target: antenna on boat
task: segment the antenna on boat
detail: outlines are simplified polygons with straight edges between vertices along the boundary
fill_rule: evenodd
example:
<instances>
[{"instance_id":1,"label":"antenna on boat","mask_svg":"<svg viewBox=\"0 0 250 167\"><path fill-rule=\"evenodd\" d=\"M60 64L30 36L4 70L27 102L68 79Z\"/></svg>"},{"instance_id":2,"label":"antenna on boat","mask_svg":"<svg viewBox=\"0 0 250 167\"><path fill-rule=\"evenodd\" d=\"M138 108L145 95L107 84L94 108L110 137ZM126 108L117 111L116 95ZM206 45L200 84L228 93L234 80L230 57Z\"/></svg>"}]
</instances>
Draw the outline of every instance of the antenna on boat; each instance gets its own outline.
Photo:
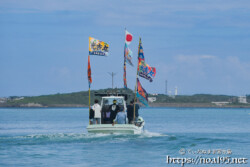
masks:
<instances>
[{"instance_id":1,"label":"antenna on boat","mask_svg":"<svg viewBox=\"0 0 250 167\"><path fill-rule=\"evenodd\" d=\"M108 72L112 77L112 90L114 88L113 85L113 79L116 74L117 73L111 72L113 73Z\"/></svg>"}]
</instances>

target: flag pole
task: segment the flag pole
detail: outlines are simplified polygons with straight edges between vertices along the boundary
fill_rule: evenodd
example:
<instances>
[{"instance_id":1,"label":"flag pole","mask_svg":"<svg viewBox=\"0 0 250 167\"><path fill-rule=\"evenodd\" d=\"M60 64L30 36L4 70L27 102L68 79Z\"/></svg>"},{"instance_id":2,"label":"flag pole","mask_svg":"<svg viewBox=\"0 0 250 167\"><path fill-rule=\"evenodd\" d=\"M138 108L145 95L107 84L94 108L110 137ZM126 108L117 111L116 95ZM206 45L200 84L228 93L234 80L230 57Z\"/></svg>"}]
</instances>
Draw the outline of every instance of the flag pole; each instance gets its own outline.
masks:
<instances>
[{"instance_id":1,"label":"flag pole","mask_svg":"<svg viewBox=\"0 0 250 167\"><path fill-rule=\"evenodd\" d=\"M125 28L125 39L124 52L124 72L123 76L124 84L124 88L127 89L127 85L126 74L126 54L125 56L126 52L125 54L126 44L126 26Z\"/></svg>"},{"instance_id":2,"label":"flag pole","mask_svg":"<svg viewBox=\"0 0 250 167\"><path fill-rule=\"evenodd\" d=\"M135 91L134 104L133 117L133 121L135 121L135 115L136 103L137 99L136 95L137 91L137 85L138 87L137 83L138 79L139 67L139 58L140 48L141 42L141 38L139 38L138 54L138 61L137 65L138 63L137 67L136 82L135 87Z\"/></svg>"},{"instance_id":3,"label":"flag pole","mask_svg":"<svg viewBox=\"0 0 250 167\"><path fill-rule=\"evenodd\" d=\"M90 93L90 85L89 88L89 119L90 117L90 100L91 102ZM90 123L90 118L89 120L89 125Z\"/></svg>"},{"instance_id":4,"label":"flag pole","mask_svg":"<svg viewBox=\"0 0 250 167\"><path fill-rule=\"evenodd\" d=\"M91 124L90 118L90 114L91 106L90 108L91 102L91 97L90 90L90 86L92 81L91 74L90 60L90 56L88 56L88 74L89 88L89 124Z\"/></svg>"}]
</instances>

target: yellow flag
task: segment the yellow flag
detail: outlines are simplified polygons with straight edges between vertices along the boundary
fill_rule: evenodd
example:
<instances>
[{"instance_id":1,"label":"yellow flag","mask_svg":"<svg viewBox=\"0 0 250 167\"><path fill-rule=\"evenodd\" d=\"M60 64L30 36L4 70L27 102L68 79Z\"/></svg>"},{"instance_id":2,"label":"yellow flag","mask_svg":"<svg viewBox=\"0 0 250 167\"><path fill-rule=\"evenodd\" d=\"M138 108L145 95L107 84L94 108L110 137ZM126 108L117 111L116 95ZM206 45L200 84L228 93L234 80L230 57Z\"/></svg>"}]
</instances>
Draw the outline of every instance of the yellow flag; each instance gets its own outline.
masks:
<instances>
[{"instance_id":1,"label":"yellow flag","mask_svg":"<svg viewBox=\"0 0 250 167\"><path fill-rule=\"evenodd\" d=\"M109 48L109 44L107 44L107 43L96 39L92 37L89 37L89 55L107 56L108 56Z\"/></svg>"}]
</instances>

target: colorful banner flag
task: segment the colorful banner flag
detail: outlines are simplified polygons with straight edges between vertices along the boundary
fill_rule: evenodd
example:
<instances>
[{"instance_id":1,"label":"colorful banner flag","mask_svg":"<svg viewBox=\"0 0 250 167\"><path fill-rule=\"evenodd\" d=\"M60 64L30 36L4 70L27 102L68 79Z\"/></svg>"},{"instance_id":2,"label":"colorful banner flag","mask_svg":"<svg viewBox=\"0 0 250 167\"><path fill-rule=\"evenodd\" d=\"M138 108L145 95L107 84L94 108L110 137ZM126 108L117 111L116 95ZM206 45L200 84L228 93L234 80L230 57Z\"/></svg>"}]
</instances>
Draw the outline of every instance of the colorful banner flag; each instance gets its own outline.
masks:
<instances>
[{"instance_id":1,"label":"colorful banner flag","mask_svg":"<svg viewBox=\"0 0 250 167\"><path fill-rule=\"evenodd\" d=\"M126 43L125 44L125 54L124 52L126 61L129 65L133 66L132 59L132 52L128 47Z\"/></svg>"},{"instance_id":2,"label":"colorful banner flag","mask_svg":"<svg viewBox=\"0 0 250 167\"><path fill-rule=\"evenodd\" d=\"M126 30L125 31L125 40L124 55L124 73L123 77L124 83L124 88L127 89L127 85L126 72L126 62L130 64L132 66L133 66L132 61L132 52L128 47L128 46L131 42L133 38L132 34L130 33Z\"/></svg>"},{"instance_id":3,"label":"colorful banner flag","mask_svg":"<svg viewBox=\"0 0 250 167\"><path fill-rule=\"evenodd\" d=\"M138 55L138 62L143 61L141 60L145 61L144 58L144 54L142 45L141 41L141 37L139 41Z\"/></svg>"},{"instance_id":4,"label":"colorful banner flag","mask_svg":"<svg viewBox=\"0 0 250 167\"><path fill-rule=\"evenodd\" d=\"M141 37L139 42L138 57L138 70L139 76L144 78L150 81L151 82L152 82L156 74L156 69L155 67L151 67L147 64L145 63L144 52L143 54L143 49L141 41Z\"/></svg>"},{"instance_id":5,"label":"colorful banner flag","mask_svg":"<svg viewBox=\"0 0 250 167\"><path fill-rule=\"evenodd\" d=\"M133 38L132 34L130 33L126 30L125 31L125 42L128 46L130 44Z\"/></svg>"},{"instance_id":6,"label":"colorful banner flag","mask_svg":"<svg viewBox=\"0 0 250 167\"><path fill-rule=\"evenodd\" d=\"M88 56L88 66L87 73L88 77L89 87L89 89L92 82L91 71L90 60L90 56Z\"/></svg>"},{"instance_id":7,"label":"colorful banner flag","mask_svg":"<svg viewBox=\"0 0 250 167\"><path fill-rule=\"evenodd\" d=\"M143 61L139 62L139 70L138 72L140 77L142 77L150 81L151 82L152 82L156 74L156 69L155 67L151 67Z\"/></svg>"},{"instance_id":8,"label":"colorful banner flag","mask_svg":"<svg viewBox=\"0 0 250 167\"><path fill-rule=\"evenodd\" d=\"M137 79L137 94L136 92L137 97L141 103L142 103L146 106L148 106L148 95L146 91L142 86L138 78Z\"/></svg>"},{"instance_id":9,"label":"colorful banner flag","mask_svg":"<svg viewBox=\"0 0 250 167\"><path fill-rule=\"evenodd\" d=\"M109 44L105 43L107 42L100 41L91 37L89 37L89 55L107 56L108 56L109 48Z\"/></svg>"}]
</instances>

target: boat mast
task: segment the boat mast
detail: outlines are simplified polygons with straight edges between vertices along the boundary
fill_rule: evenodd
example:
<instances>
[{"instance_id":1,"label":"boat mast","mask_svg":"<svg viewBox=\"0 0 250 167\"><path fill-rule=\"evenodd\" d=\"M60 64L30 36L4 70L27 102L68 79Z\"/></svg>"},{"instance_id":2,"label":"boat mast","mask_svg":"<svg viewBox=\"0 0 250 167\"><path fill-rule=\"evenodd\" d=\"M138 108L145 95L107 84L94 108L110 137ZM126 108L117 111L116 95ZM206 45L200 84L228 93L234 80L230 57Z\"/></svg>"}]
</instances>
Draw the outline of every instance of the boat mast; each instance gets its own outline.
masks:
<instances>
[{"instance_id":1,"label":"boat mast","mask_svg":"<svg viewBox=\"0 0 250 167\"><path fill-rule=\"evenodd\" d=\"M137 89L137 83L138 79L139 67L139 58L140 48L141 42L141 38L139 38L138 54L138 60L137 58L138 61L136 78L135 91L134 104L133 117L133 121L135 121L135 111L136 107L137 95L136 97Z\"/></svg>"},{"instance_id":2,"label":"boat mast","mask_svg":"<svg viewBox=\"0 0 250 167\"><path fill-rule=\"evenodd\" d=\"M90 101L91 101L90 96L90 85L89 88L89 118L90 116L90 111L91 109L90 104L91 106ZM89 120L89 125L90 123L90 118Z\"/></svg>"},{"instance_id":3,"label":"boat mast","mask_svg":"<svg viewBox=\"0 0 250 167\"><path fill-rule=\"evenodd\" d=\"M91 73L90 60L90 54L88 57L88 74L89 88L89 118L90 118L90 114L91 106L90 107L91 103L91 98L90 94L91 96L90 91L90 86L92 82ZM90 119L89 120L89 125L90 123Z\"/></svg>"},{"instance_id":4,"label":"boat mast","mask_svg":"<svg viewBox=\"0 0 250 167\"><path fill-rule=\"evenodd\" d=\"M125 52L126 48L126 27L125 29L125 39L124 52L124 64L123 69L124 67L123 71L124 69L123 80L124 84L124 88L127 89L127 85L126 74L126 50Z\"/></svg>"}]
</instances>

